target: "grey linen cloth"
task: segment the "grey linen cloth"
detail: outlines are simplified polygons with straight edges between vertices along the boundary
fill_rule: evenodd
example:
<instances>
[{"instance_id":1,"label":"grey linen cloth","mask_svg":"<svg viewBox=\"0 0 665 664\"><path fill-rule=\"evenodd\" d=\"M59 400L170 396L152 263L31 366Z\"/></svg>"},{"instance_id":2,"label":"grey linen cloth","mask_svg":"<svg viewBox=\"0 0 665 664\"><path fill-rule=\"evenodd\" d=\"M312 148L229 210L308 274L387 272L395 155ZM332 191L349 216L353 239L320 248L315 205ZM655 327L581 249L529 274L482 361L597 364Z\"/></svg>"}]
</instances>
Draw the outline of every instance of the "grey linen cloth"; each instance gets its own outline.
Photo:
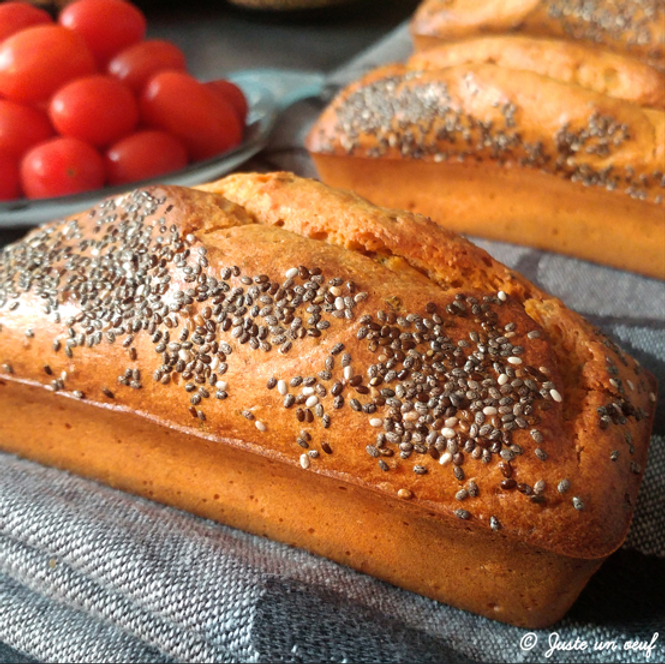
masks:
<instances>
[{"instance_id":1,"label":"grey linen cloth","mask_svg":"<svg viewBox=\"0 0 665 664\"><path fill-rule=\"evenodd\" d=\"M428 600L304 552L220 525L10 455L0 454L0 661L120 662L663 662L665 655L665 400L661 393L649 459L631 531L625 543L596 574L566 617L550 629L530 631L504 625ZM631 274L520 247L478 240L480 245L591 320L665 383L665 283ZM280 123L268 148L242 170L292 170L307 177L316 175L301 141L324 104L324 99L297 103ZM333 77L333 83L344 83L376 64L402 59L410 48L404 27Z\"/></svg>"}]
</instances>

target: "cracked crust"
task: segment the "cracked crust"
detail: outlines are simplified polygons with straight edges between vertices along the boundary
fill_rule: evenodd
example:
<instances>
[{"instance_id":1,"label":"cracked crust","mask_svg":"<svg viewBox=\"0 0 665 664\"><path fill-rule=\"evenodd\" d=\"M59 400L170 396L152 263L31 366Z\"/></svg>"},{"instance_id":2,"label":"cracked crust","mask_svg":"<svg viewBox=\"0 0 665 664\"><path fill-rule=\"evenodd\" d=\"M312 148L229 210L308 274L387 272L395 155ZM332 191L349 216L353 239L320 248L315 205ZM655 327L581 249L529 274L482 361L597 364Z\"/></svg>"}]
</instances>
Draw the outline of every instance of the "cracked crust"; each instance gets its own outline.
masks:
<instances>
[{"instance_id":1,"label":"cracked crust","mask_svg":"<svg viewBox=\"0 0 665 664\"><path fill-rule=\"evenodd\" d=\"M607 96L634 102L642 106L664 110L665 106L665 74L637 59L590 45L521 35L506 34L472 38L459 42L446 43L414 54L407 62L408 68L414 70L434 70L463 65L494 64L504 69L516 71L529 71L568 84L574 84Z\"/></svg>"},{"instance_id":2,"label":"cracked crust","mask_svg":"<svg viewBox=\"0 0 665 664\"><path fill-rule=\"evenodd\" d=\"M551 509L525 515L518 537L560 553L588 557L609 554L626 536L641 474L630 471L632 461L623 453L623 466L609 460L613 450L626 450L626 435L645 444L632 460L642 470L647 456L649 422L655 411L649 396L656 389L654 379L585 320L474 245L421 216L375 207L353 193L333 190L313 181L306 181L287 173L262 176L232 176L202 188L218 193L244 207L258 223L275 225L288 230L361 252L397 272L417 271L446 292L462 289L504 291L522 305L527 315L544 329L557 370L563 379L562 437L556 448L567 460L559 459L561 466L538 472L551 487L570 475L578 476L574 488L557 502L560 517ZM635 399L646 415L601 433L597 409L623 397ZM566 510L575 491L595 494L584 514ZM559 424L552 423L554 437L560 434ZM633 385L632 395L624 393L626 384ZM621 392L608 381L617 379ZM566 457L566 450L574 450L574 455Z\"/></svg>"}]
</instances>

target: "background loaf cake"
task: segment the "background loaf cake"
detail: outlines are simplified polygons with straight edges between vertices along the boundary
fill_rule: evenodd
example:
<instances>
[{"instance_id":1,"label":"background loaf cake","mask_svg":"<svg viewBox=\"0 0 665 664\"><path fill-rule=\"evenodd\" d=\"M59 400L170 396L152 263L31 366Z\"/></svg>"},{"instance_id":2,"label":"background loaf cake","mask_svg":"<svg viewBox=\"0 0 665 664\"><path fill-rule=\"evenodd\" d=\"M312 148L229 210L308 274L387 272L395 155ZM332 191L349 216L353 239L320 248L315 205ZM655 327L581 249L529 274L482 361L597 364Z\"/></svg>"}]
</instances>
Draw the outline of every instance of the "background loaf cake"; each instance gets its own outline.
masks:
<instances>
[{"instance_id":1,"label":"background loaf cake","mask_svg":"<svg viewBox=\"0 0 665 664\"><path fill-rule=\"evenodd\" d=\"M311 129L306 143L321 177L328 185L352 189L378 204L419 212L456 231L545 249L665 279L665 112L529 71L511 69L494 64L461 64L441 69L426 69L427 53L410 65L387 65L369 73L339 93Z\"/></svg>"},{"instance_id":2,"label":"background loaf cake","mask_svg":"<svg viewBox=\"0 0 665 664\"><path fill-rule=\"evenodd\" d=\"M659 0L459 0L425 0L415 13L411 23L411 32L416 49L422 50L439 44L483 35L513 33L583 42L594 46L601 45L612 50L633 55L647 61L661 69L665 69L665 5Z\"/></svg>"}]
</instances>

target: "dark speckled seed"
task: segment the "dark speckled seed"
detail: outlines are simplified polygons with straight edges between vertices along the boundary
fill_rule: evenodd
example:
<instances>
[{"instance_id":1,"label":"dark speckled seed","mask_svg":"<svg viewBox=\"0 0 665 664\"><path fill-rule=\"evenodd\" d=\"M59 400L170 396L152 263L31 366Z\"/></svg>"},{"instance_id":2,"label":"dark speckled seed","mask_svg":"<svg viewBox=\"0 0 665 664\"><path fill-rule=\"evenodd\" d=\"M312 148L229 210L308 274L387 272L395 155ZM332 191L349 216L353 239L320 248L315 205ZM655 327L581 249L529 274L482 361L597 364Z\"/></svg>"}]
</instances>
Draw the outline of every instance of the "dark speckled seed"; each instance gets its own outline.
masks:
<instances>
[{"instance_id":1,"label":"dark speckled seed","mask_svg":"<svg viewBox=\"0 0 665 664\"><path fill-rule=\"evenodd\" d=\"M494 516L490 516L490 521L489 519L490 527L494 532L500 529L501 527L499 520Z\"/></svg>"},{"instance_id":2,"label":"dark speckled seed","mask_svg":"<svg viewBox=\"0 0 665 664\"><path fill-rule=\"evenodd\" d=\"M466 510L462 509L458 509L454 511L455 516L463 520L467 520L470 518L471 514Z\"/></svg>"},{"instance_id":3,"label":"dark speckled seed","mask_svg":"<svg viewBox=\"0 0 665 664\"><path fill-rule=\"evenodd\" d=\"M535 448L534 453L539 460L543 461L547 460L548 456L546 452L541 448L537 447L539 448Z\"/></svg>"},{"instance_id":4,"label":"dark speckled seed","mask_svg":"<svg viewBox=\"0 0 665 664\"><path fill-rule=\"evenodd\" d=\"M327 454L332 454L332 449L328 443L324 441L322 442L321 443L321 449Z\"/></svg>"},{"instance_id":5,"label":"dark speckled seed","mask_svg":"<svg viewBox=\"0 0 665 664\"><path fill-rule=\"evenodd\" d=\"M414 465L413 468L413 472L419 475L423 475L427 473L427 468L421 465Z\"/></svg>"},{"instance_id":6,"label":"dark speckled seed","mask_svg":"<svg viewBox=\"0 0 665 664\"><path fill-rule=\"evenodd\" d=\"M562 494L566 493L570 488L570 481L567 479L562 479L559 483L557 487L558 492Z\"/></svg>"},{"instance_id":7,"label":"dark speckled seed","mask_svg":"<svg viewBox=\"0 0 665 664\"><path fill-rule=\"evenodd\" d=\"M585 508L585 505L583 501L580 497L576 496L572 499L573 506L576 510L581 511Z\"/></svg>"}]
</instances>

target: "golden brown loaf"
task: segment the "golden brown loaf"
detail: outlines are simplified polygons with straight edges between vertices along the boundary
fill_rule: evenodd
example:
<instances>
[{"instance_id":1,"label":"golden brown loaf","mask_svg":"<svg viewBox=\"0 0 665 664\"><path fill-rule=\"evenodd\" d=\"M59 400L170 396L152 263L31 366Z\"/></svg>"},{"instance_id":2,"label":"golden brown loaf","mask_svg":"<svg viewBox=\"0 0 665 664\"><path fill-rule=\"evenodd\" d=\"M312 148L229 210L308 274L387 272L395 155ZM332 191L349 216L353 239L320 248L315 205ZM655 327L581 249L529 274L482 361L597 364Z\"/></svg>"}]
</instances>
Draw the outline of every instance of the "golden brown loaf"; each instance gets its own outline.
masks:
<instances>
[{"instance_id":1,"label":"golden brown loaf","mask_svg":"<svg viewBox=\"0 0 665 664\"><path fill-rule=\"evenodd\" d=\"M529 71L519 71L492 64L464 64L442 69L423 70L417 65L389 65L373 71L341 92L320 117L308 136L307 145L323 181L332 186L352 188L377 204L419 212L456 231L546 249L665 279L665 111L645 107Z\"/></svg>"},{"instance_id":2,"label":"golden brown loaf","mask_svg":"<svg viewBox=\"0 0 665 664\"><path fill-rule=\"evenodd\" d=\"M568 84L572 83L605 95L634 102L642 106L665 110L665 74L644 62L632 57L588 44L518 35L497 35L469 39L440 45L414 54L408 61L408 68L416 70L433 70L462 65L483 64L494 64L507 70L528 71Z\"/></svg>"},{"instance_id":3,"label":"golden brown loaf","mask_svg":"<svg viewBox=\"0 0 665 664\"><path fill-rule=\"evenodd\" d=\"M0 440L1 448L309 550L406 588L500 620L537 627L558 620L605 557L621 544L629 525L645 461L656 396L653 377L584 320L467 241L421 217L375 207L356 196L286 174L232 176L201 190L154 186L105 202L91 211L37 229L0 253Z\"/></svg>"},{"instance_id":4,"label":"golden brown loaf","mask_svg":"<svg viewBox=\"0 0 665 664\"><path fill-rule=\"evenodd\" d=\"M665 66L665 3L661 0L425 0L415 13L411 23L411 32L416 49L422 50L446 42L455 41L477 36L510 33L518 33L538 37L551 37L603 46L615 51L628 53L647 61L663 70Z\"/></svg>"}]
</instances>

